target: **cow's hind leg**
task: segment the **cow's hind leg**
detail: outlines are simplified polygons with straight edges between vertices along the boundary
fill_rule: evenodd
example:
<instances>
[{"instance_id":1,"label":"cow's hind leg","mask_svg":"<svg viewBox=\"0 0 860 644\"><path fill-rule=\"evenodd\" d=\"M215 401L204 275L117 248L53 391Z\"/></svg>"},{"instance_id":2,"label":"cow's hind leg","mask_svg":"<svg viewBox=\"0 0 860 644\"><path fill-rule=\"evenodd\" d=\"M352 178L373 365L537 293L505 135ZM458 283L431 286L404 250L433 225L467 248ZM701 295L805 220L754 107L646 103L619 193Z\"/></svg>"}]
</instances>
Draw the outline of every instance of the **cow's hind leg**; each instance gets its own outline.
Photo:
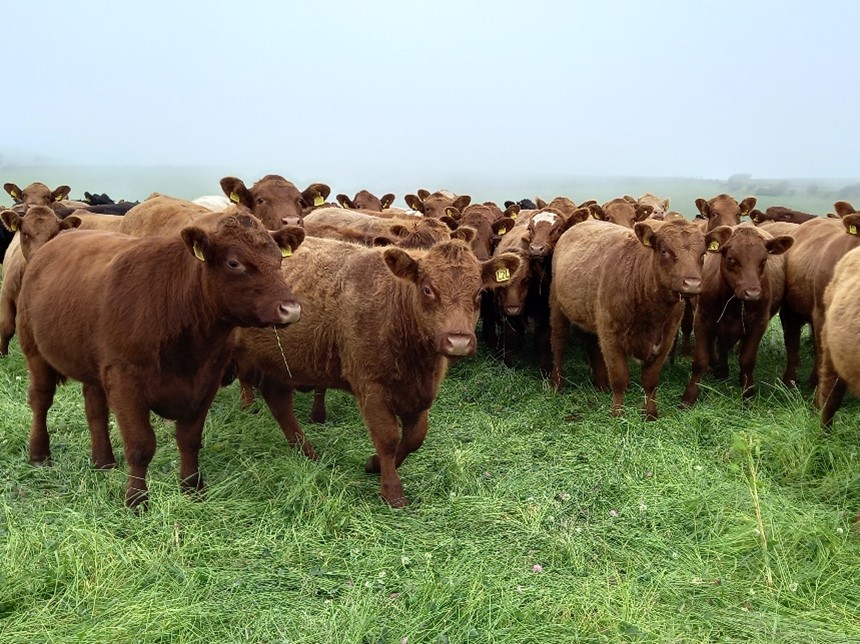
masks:
<instances>
[{"instance_id":1,"label":"cow's hind leg","mask_svg":"<svg viewBox=\"0 0 860 644\"><path fill-rule=\"evenodd\" d=\"M84 399L85 411L90 432L92 461L95 467L100 469L116 468L116 462L111 446L109 432L109 409L106 396L102 387L97 384L83 384L82 388Z\"/></svg>"},{"instance_id":2,"label":"cow's hind leg","mask_svg":"<svg viewBox=\"0 0 860 644\"><path fill-rule=\"evenodd\" d=\"M32 422L29 440L29 462L34 465L46 463L50 457L50 441L47 429L47 413L51 406L60 376L40 355L28 356L28 371L30 381L28 391L28 400L32 413Z\"/></svg>"},{"instance_id":3,"label":"cow's hind leg","mask_svg":"<svg viewBox=\"0 0 860 644\"><path fill-rule=\"evenodd\" d=\"M293 404L294 390L268 378L264 378L259 388L262 395L270 411L282 430L289 444L293 446L300 446L306 457L316 461L317 457L310 443L306 438L295 415Z\"/></svg>"},{"instance_id":4,"label":"cow's hind leg","mask_svg":"<svg viewBox=\"0 0 860 644\"><path fill-rule=\"evenodd\" d=\"M327 412L325 399L326 393L326 389L322 388L316 388L313 392L313 399L310 417L311 422L316 423L325 423L327 418Z\"/></svg>"},{"instance_id":5,"label":"cow's hind leg","mask_svg":"<svg viewBox=\"0 0 860 644\"><path fill-rule=\"evenodd\" d=\"M562 390L563 385L562 380L562 367L564 355L570 327L570 322L558 306L553 305L550 315L550 340L553 365L552 363L551 381L554 388L557 392Z\"/></svg>"}]
</instances>

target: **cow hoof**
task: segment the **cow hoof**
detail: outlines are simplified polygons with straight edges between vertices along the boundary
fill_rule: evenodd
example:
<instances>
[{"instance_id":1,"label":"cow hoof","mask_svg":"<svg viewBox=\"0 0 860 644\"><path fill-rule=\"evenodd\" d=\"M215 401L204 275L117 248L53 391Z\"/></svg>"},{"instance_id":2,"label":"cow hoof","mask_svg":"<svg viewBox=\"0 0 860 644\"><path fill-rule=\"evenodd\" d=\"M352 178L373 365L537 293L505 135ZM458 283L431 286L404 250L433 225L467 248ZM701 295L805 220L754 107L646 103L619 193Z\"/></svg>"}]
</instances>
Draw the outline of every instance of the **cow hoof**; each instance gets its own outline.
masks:
<instances>
[{"instance_id":1,"label":"cow hoof","mask_svg":"<svg viewBox=\"0 0 860 644\"><path fill-rule=\"evenodd\" d=\"M114 461L106 461L108 462L98 463L99 462L94 463L94 469L98 471L104 471L111 470L117 468L117 463Z\"/></svg>"},{"instance_id":2,"label":"cow hoof","mask_svg":"<svg viewBox=\"0 0 860 644\"><path fill-rule=\"evenodd\" d=\"M148 509L149 499L147 491L133 488L130 488L126 490L125 504L129 509L138 514L147 510Z\"/></svg>"},{"instance_id":3,"label":"cow hoof","mask_svg":"<svg viewBox=\"0 0 860 644\"><path fill-rule=\"evenodd\" d=\"M378 455L375 454L367 459L365 466L365 473L380 473L380 464Z\"/></svg>"},{"instance_id":4,"label":"cow hoof","mask_svg":"<svg viewBox=\"0 0 860 644\"><path fill-rule=\"evenodd\" d=\"M405 508L408 504L408 500L406 496L400 496L393 499L385 499L389 506L396 509Z\"/></svg>"},{"instance_id":5,"label":"cow hoof","mask_svg":"<svg viewBox=\"0 0 860 644\"><path fill-rule=\"evenodd\" d=\"M44 467L49 466L53 463L51 463L50 454L42 457L30 457L29 461L32 466L40 467Z\"/></svg>"},{"instance_id":6,"label":"cow hoof","mask_svg":"<svg viewBox=\"0 0 860 644\"><path fill-rule=\"evenodd\" d=\"M318 412L317 410L313 410L310 414L310 422L317 424L322 424L326 422L327 418L327 414L325 410Z\"/></svg>"}]
</instances>

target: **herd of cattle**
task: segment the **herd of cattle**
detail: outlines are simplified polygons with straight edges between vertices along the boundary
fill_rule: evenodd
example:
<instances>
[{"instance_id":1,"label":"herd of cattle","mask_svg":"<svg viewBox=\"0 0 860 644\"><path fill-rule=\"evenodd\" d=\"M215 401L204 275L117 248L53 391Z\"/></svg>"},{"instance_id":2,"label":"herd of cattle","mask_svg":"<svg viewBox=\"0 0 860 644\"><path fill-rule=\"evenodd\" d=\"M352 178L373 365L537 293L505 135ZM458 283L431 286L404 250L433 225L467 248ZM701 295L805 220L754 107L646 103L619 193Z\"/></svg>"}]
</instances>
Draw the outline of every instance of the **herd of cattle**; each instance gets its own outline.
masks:
<instances>
[{"instance_id":1,"label":"herd of cattle","mask_svg":"<svg viewBox=\"0 0 860 644\"><path fill-rule=\"evenodd\" d=\"M116 467L108 429L109 412L115 413L129 467L126 504L134 508L147 501L146 472L156 447L149 411L176 422L181 484L189 493L203 490L198 461L205 416L219 388L238 378L245 406L258 391L290 443L317 458L293 411L294 391L315 391L311 420L325 420L325 389L343 389L354 395L375 449L365 469L380 474L382 498L394 508L408 504L396 468L425 441L430 409L451 359L475 354L479 314L483 340L509 364L531 328L542 373L561 391L567 335L573 329L583 345L595 387L612 392L612 414L621 414L631 358L640 363L646 419L657 418L655 395L662 367L670 352L693 353L692 373L681 404L694 405L703 373L727 377L729 352L738 344L741 394L752 396L757 349L770 319L779 311L788 355L782 380L791 385L797 376L801 326L810 322L816 359L811 378L824 426L830 425L847 389L860 396L860 214L847 202L836 202L834 215L819 217L777 206L760 213L752 196L739 202L725 194L695 201L700 214L691 222L652 194L576 204L569 198L472 205L470 197L423 190L404 198L410 210L393 208L394 194L377 197L366 191L328 203L330 187L316 182L302 192L281 176L269 175L249 187L233 176L221 180L224 195L187 201L157 194L140 203L112 203L106 194L71 203L67 186L4 184L16 205L0 213L7 236L0 293L0 354L5 355L16 329L29 372L28 401L33 412L28 457L36 465L51 457L46 419L57 385L68 378L81 381L95 467Z\"/></svg>"}]
</instances>

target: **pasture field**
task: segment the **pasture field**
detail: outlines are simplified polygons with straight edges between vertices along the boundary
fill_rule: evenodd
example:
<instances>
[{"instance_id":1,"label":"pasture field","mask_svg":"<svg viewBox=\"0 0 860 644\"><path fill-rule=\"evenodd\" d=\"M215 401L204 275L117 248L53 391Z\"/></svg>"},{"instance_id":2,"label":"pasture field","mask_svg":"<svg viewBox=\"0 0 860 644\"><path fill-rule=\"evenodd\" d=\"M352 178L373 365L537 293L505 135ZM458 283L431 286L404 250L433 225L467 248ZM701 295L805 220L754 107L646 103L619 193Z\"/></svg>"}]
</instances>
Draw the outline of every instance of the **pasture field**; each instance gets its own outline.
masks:
<instances>
[{"instance_id":1,"label":"pasture field","mask_svg":"<svg viewBox=\"0 0 860 644\"><path fill-rule=\"evenodd\" d=\"M111 430L120 468L106 472L93 471L79 383L61 386L49 418L53 455L51 467L31 467L27 460L27 373L16 339L0 367L0 642L268 642L375 644L465 642L860 642L860 532L854 518L860 508L860 403L848 395L830 433L821 432L810 389L787 389L777 381L785 359L779 324L773 321L762 343L757 370L758 396L750 405L741 401L735 360L728 382L704 377L699 405L687 411L676 407L690 374L689 358L665 366L658 395L659 421L641 420L642 391L634 368L624 417L610 418L610 396L591 387L581 348L572 337L565 366L566 391L557 395L539 375L534 358L522 354L511 370L482 347L477 356L454 364L431 412L428 440L400 469L410 507L393 511L379 499L379 479L362 471L372 446L350 395L329 392L329 422L304 427L321 460L310 463L289 446L265 407L241 411L236 383L220 392L207 420L200 466L208 489L202 503L183 496L178 487L178 457L171 424L153 416L159 445L149 473L150 509L138 517L122 507L127 473L117 430ZM135 200L154 190L183 197L217 193L219 177L232 173L250 183L267 172L244 174L231 170L165 180L168 170L152 171L151 186L121 167L100 184L102 169L73 176L23 168L3 180L72 185L74 197L89 189ZM740 198L757 192L729 189L724 183L680 180L590 183L540 185L474 190L475 200L568 194L577 200L650 192L672 197L672 207L693 216L693 199L728 192ZM779 204L822 214L831 208L838 185L807 192L798 184L794 197L759 197L758 208ZM297 415L307 420L312 396L299 393ZM802 378L809 374L810 346L805 334ZM452 183L445 187L465 193L470 187Z\"/></svg>"}]
</instances>

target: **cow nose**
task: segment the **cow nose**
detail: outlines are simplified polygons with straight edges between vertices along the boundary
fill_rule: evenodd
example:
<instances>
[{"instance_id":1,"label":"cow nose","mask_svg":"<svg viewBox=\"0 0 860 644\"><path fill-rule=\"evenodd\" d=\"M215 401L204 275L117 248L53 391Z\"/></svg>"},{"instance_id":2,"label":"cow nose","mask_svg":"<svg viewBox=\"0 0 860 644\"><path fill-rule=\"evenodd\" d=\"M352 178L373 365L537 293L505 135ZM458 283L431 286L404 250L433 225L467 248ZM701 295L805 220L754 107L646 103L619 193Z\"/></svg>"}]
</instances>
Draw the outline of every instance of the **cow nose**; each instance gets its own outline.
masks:
<instances>
[{"instance_id":1,"label":"cow nose","mask_svg":"<svg viewBox=\"0 0 860 644\"><path fill-rule=\"evenodd\" d=\"M544 244L538 245L532 245L529 246L530 253L536 255L540 255L544 253L546 247Z\"/></svg>"},{"instance_id":2,"label":"cow nose","mask_svg":"<svg viewBox=\"0 0 860 644\"><path fill-rule=\"evenodd\" d=\"M522 310L522 306L505 306L504 309L505 314L509 316L516 316L521 314Z\"/></svg>"},{"instance_id":3,"label":"cow nose","mask_svg":"<svg viewBox=\"0 0 860 644\"><path fill-rule=\"evenodd\" d=\"M760 288L748 288L743 291L742 295L742 299L750 301L756 301L760 299L762 292Z\"/></svg>"},{"instance_id":4,"label":"cow nose","mask_svg":"<svg viewBox=\"0 0 860 644\"><path fill-rule=\"evenodd\" d=\"M289 225L303 227L303 217L283 217L281 220L282 224L289 226Z\"/></svg>"},{"instance_id":5,"label":"cow nose","mask_svg":"<svg viewBox=\"0 0 860 644\"><path fill-rule=\"evenodd\" d=\"M280 324L291 324L299 321L301 314L301 305L295 301L290 303L283 303L278 306L278 313L280 317Z\"/></svg>"},{"instance_id":6,"label":"cow nose","mask_svg":"<svg viewBox=\"0 0 860 644\"><path fill-rule=\"evenodd\" d=\"M690 294L697 294L701 292L702 278L684 278L682 285L683 287L683 293Z\"/></svg>"},{"instance_id":7,"label":"cow nose","mask_svg":"<svg viewBox=\"0 0 860 644\"><path fill-rule=\"evenodd\" d=\"M443 344L443 351L445 355L452 356L466 356L474 353L474 336L467 334L450 334L445 337Z\"/></svg>"}]
</instances>

